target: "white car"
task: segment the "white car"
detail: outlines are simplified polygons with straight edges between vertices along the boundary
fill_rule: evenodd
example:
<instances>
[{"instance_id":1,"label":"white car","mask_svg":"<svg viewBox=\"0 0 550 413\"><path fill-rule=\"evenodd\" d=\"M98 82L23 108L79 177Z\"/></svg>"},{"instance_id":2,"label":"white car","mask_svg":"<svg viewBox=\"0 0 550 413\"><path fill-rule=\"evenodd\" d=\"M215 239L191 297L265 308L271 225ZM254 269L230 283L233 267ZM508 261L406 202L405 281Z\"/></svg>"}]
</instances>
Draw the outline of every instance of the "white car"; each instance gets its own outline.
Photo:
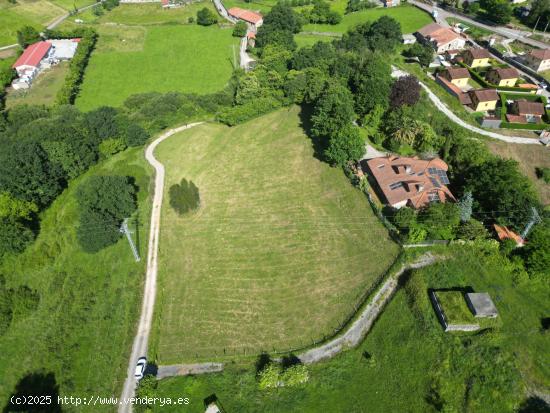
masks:
<instances>
[{"instance_id":1,"label":"white car","mask_svg":"<svg viewBox=\"0 0 550 413\"><path fill-rule=\"evenodd\" d=\"M144 375L145 370L147 363L146 357L140 357L137 362L135 369L134 377L138 380L142 379Z\"/></svg>"}]
</instances>

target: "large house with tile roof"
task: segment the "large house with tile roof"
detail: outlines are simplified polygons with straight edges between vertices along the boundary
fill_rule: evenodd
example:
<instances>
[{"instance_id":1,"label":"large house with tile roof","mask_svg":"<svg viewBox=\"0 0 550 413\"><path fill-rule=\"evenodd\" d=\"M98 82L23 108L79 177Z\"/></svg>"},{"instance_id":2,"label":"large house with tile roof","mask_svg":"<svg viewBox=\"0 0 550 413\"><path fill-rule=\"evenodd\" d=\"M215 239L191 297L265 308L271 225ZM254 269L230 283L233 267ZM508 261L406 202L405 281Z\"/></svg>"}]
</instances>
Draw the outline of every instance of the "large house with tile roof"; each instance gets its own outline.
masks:
<instances>
[{"instance_id":1,"label":"large house with tile roof","mask_svg":"<svg viewBox=\"0 0 550 413\"><path fill-rule=\"evenodd\" d=\"M464 49L466 42L464 38L450 28L444 27L436 23L431 23L417 31L416 35L422 43L431 45L435 50L439 54L452 49Z\"/></svg>"},{"instance_id":2,"label":"large house with tile roof","mask_svg":"<svg viewBox=\"0 0 550 413\"><path fill-rule=\"evenodd\" d=\"M261 14L248 10L242 9L238 7L233 7L228 10L228 14L232 17L236 19L241 20L251 25L255 28L259 28L263 23L263 18Z\"/></svg>"},{"instance_id":3,"label":"large house with tile roof","mask_svg":"<svg viewBox=\"0 0 550 413\"><path fill-rule=\"evenodd\" d=\"M385 156L371 159L366 162L369 169L387 203L394 208L401 208L405 206L417 209L422 208L436 202L456 202L455 198L448 188L449 181L446 174L448 167L444 161L438 158L425 160L414 157Z\"/></svg>"},{"instance_id":4,"label":"large house with tile roof","mask_svg":"<svg viewBox=\"0 0 550 413\"><path fill-rule=\"evenodd\" d=\"M525 60L526 64L534 70L538 72L547 71L545 70L550 70L550 49L534 49L525 56Z\"/></svg>"}]
</instances>

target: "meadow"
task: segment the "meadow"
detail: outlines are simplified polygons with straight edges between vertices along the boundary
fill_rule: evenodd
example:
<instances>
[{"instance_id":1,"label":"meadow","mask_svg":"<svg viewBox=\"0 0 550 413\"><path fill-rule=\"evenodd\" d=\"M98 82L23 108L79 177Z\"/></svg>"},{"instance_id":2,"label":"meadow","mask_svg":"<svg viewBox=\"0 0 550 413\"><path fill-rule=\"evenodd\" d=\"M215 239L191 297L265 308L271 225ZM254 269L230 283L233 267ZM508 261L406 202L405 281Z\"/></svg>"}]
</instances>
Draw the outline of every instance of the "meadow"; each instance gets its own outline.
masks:
<instances>
[{"instance_id":1,"label":"meadow","mask_svg":"<svg viewBox=\"0 0 550 413\"><path fill-rule=\"evenodd\" d=\"M509 267L502 262L497 250L455 246L437 253L448 258L432 266L409 274L401 280L401 287L375 324L368 336L356 349L348 350L331 360L309 366L310 378L308 383L297 388L283 388L267 391L259 391L253 364L227 364L224 373L199 376L171 378L160 381L156 396L189 397L191 402L186 411L196 413L204 411L203 400L214 393L225 411L278 413L309 412L425 412L445 411L542 413L540 400L530 395L532 391L544 391L550 384L550 369L545 359L550 338L541 325L541 317L550 311L548 299L549 285L533 284L529 281L517 284ZM494 330L477 333L444 333L429 302L426 288L467 287L490 293L498 309L501 326ZM170 412L168 408L156 406L153 412Z\"/></svg>"},{"instance_id":2,"label":"meadow","mask_svg":"<svg viewBox=\"0 0 550 413\"><path fill-rule=\"evenodd\" d=\"M40 74L33 82L32 87L28 89L17 90L9 89L6 98L6 107L9 108L20 104L51 105L54 103L58 92L64 84L65 78L68 72L69 62L61 62L60 64L49 69Z\"/></svg>"},{"instance_id":3,"label":"meadow","mask_svg":"<svg viewBox=\"0 0 550 413\"><path fill-rule=\"evenodd\" d=\"M232 73L234 50L238 56L238 39L231 36L231 29L221 29L216 26L206 27L195 25L164 25L145 27L138 26L116 27L99 25L98 29L100 36L96 49L93 53L86 71L80 94L75 104L84 111L103 105L120 106L127 97L136 93L177 91L184 92L207 93L219 91L225 86Z\"/></svg>"},{"instance_id":4,"label":"meadow","mask_svg":"<svg viewBox=\"0 0 550 413\"><path fill-rule=\"evenodd\" d=\"M114 174L134 176L138 190L139 210L135 218L139 218L140 225L136 234L141 255L145 254L150 203L149 196L149 168L143 157L143 148L136 148L119 154L96 166L73 182L42 215L40 233L36 241L20 256L5 258L0 265L0 273L6 280L6 286L12 288L25 284L40 294L39 308L25 318L16 320L0 337L0 399L2 408L16 387L24 388L31 383L33 394L42 386L54 390L57 385L59 394L68 396L117 395L122 387L140 304L145 262L135 262L126 239L120 239L118 243L95 254L83 253L76 238L78 215L75 190L88 176L99 174ZM77 411L113 411L112 406L96 406L87 408L80 406Z\"/></svg>"},{"instance_id":5,"label":"meadow","mask_svg":"<svg viewBox=\"0 0 550 413\"><path fill-rule=\"evenodd\" d=\"M429 14L413 6L405 5L391 8L380 8L368 9L344 15L342 20L338 25L318 24L308 24L303 26L302 30L306 32L327 32L344 33L354 26L369 21L374 21L383 16L389 16L395 19L401 24L402 33L412 33L433 21Z\"/></svg>"},{"instance_id":6,"label":"meadow","mask_svg":"<svg viewBox=\"0 0 550 413\"><path fill-rule=\"evenodd\" d=\"M361 295L371 287L393 262L399 250L372 212L363 194L351 186L342 171L315 158L311 141L303 131L298 107L290 107L233 128L212 124L196 127L171 138L158 147L157 157L166 167L165 204L162 211L158 300L156 307L156 332L150 355L161 364L257 354L261 351L286 350L307 345L330 334L351 314ZM184 178L191 180L200 188L201 207L197 212L181 217L169 206L169 187Z\"/></svg>"},{"instance_id":7,"label":"meadow","mask_svg":"<svg viewBox=\"0 0 550 413\"><path fill-rule=\"evenodd\" d=\"M13 44L17 42L16 36L17 30L26 25L33 26L38 30L42 30L49 23L67 12L62 7L45 0L19 0L14 4L10 3L6 0L0 0L0 47L3 46Z\"/></svg>"}]
</instances>

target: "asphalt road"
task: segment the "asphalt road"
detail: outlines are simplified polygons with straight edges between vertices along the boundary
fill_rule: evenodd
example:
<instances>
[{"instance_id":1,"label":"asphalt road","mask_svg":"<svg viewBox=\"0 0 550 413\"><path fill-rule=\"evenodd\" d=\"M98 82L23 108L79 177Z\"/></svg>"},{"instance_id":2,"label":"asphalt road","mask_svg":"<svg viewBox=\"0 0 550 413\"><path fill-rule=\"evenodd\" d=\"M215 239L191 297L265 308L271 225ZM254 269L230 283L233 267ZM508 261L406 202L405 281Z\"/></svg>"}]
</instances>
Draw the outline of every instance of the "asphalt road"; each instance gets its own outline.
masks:
<instances>
[{"instance_id":1,"label":"asphalt road","mask_svg":"<svg viewBox=\"0 0 550 413\"><path fill-rule=\"evenodd\" d=\"M154 156L154 151L160 143L175 134L203 123L199 122L168 130L152 142L145 151L146 160L155 168L155 181L147 258L146 277L140 318L136 335L134 339L125 382L121 396L121 401L134 397L137 383L134 377L134 372L137 361L140 357L147 355L149 335L151 330L156 292L156 284L158 268L158 251L160 231L160 219L164 188L165 173L164 166ZM133 410L131 404L120 403L118 413L129 413Z\"/></svg>"}]
</instances>

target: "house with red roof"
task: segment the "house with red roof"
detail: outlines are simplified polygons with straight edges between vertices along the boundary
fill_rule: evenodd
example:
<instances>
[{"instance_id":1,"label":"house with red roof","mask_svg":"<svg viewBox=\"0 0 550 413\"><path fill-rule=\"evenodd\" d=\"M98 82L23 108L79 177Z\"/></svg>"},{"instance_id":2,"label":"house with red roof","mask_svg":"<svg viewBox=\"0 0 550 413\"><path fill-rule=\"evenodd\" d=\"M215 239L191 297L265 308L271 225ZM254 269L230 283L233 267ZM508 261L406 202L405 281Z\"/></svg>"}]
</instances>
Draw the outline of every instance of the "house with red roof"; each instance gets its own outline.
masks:
<instances>
[{"instance_id":1,"label":"house with red roof","mask_svg":"<svg viewBox=\"0 0 550 413\"><path fill-rule=\"evenodd\" d=\"M375 179L379 189L388 204L394 208L401 208L405 206L417 209L422 208L436 202L456 202L455 198L447 186L450 183L446 174L448 167L444 161L438 158L425 160L414 157L386 156L371 159L367 161L367 165L373 178Z\"/></svg>"},{"instance_id":2,"label":"house with red roof","mask_svg":"<svg viewBox=\"0 0 550 413\"><path fill-rule=\"evenodd\" d=\"M263 23L263 17L261 14L248 10L242 9L238 7L233 7L228 10L228 14L232 17L236 19L244 21L255 28L260 27Z\"/></svg>"},{"instance_id":3,"label":"house with red roof","mask_svg":"<svg viewBox=\"0 0 550 413\"><path fill-rule=\"evenodd\" d=\"M51 42L44 41L40 41L29 46L25 49L23 53L12 66L17 72L20 77L24 75L30 71L38 70L42 61L48 54L52 46Z\"/></svg>"}]
</instances>

